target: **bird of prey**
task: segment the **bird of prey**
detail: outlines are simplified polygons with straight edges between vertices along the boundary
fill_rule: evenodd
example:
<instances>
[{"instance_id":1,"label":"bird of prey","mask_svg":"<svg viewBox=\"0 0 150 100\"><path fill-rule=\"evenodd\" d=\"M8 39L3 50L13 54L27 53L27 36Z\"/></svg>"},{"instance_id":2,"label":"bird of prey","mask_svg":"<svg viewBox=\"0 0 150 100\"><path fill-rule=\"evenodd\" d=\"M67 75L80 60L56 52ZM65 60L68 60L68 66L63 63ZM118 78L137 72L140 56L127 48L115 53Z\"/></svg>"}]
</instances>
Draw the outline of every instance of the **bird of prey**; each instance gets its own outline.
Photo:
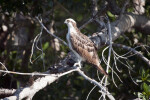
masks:
<instances>
[{"instance_id":1,"label":"bird of prey","mask_svg":"<svg viewBox=\"0 0 150 100\"><path fill-rule=\"evenodd\" d=\"M107 76L108 75L105 71L101 66L99 60L100 62L98 55L96 51L96 49L93 42L85 35L81 33L79 29L78 30L76 22L73 19L69 18L67 19L66 19L64 23L67 24L68 28L68 32L66 37L68 42L69 48L71 49L78 59L78 63L75 64L78 64L81 68L81 61L86 61L91 64L95 66L101 73Z\"/></svg>"}]
</instances>

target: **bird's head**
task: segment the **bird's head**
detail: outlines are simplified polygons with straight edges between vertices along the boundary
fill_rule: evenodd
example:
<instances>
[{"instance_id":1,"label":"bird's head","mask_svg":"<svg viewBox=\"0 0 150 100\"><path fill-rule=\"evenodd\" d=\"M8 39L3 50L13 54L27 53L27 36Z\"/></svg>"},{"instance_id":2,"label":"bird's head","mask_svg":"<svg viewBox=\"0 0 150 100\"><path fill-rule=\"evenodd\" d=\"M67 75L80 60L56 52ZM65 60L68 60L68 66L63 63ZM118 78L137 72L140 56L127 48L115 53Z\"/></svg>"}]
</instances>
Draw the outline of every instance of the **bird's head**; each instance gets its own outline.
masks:
<instances>
[{"instance_id":1,"label":"bird's head","mask_svg":"<svg viewBox=\"0 0 150 100\"><path fill-rule=\"evenodd\" d=\"M71 27L76 26L76 23L73 19L69 18L67 19L66 19L64 23L67 24L68 27Z\"/></svg>"}]
</instances>

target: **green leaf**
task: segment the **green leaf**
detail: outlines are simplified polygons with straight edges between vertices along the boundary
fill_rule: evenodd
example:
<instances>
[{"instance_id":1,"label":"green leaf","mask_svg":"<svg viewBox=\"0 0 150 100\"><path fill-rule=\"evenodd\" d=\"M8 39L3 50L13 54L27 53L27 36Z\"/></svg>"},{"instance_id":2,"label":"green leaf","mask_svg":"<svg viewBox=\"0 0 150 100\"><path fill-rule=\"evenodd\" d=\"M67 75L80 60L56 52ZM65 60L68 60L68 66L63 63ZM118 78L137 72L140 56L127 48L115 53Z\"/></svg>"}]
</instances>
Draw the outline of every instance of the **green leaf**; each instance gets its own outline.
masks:
<instances>
[{"instance_id":1,"label":"green leaf","mask_svg":"<svg viewBox=\"0 0 150 100\"><path fill-rule=\"evenodd\" d=\"M141 77L142 81L147 81L147 80L149 76L149 70L146 70L146 71L142 68L141 72L142 76Z\"/></svg>"},{"instance_id":2,"label":"green leaf","mask_svg":"<svg viewBox=\"0 0 150 100\"><path fill-rule=\"evenodd\" d=\"M43 46L43 50L46 50L49 46L49 42L46 42Z\"/></svg>"},{"instance_id":3,"label":"green leaf","mask_svg":"<svg viewBox=\"0 0 150 100\"><path fill-rule=\"evenodd\" d=\"M111 18L115 17L109 10L107 13L109 17L113 17Z\"/></svg>"},{"instance_id":4,"label":"green leaf","mask_svg":"<svg viewBox=\"0 0 150 100\"><path fill-rule=\"evenodd\" d=\"M148 81L150 84L150 77L148 77L147 79L147 83Z\"/></svg>"},{"instance_id":5,"label":"green leaf","mask_svg":"<svg viewBox=\"0 0 150 100\"><path fill-rule=\"evenodd\" d=\"M143 83L143 87L144 91L148 97L149 95L150 97L150 86L149 86L145 83Z\"/></svg>"}]
</instances>

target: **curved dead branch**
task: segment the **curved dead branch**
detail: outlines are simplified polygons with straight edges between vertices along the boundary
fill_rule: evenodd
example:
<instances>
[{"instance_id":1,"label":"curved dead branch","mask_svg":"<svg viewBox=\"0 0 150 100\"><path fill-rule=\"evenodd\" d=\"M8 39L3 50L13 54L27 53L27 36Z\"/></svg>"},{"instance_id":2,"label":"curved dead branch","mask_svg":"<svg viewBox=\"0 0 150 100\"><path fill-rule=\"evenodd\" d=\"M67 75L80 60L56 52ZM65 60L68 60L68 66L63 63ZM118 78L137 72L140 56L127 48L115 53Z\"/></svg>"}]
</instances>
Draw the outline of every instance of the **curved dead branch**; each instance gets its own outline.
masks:
<instances>
[{"instance_id":1,"label":"curved dead branch","mask_svg":"<svg viewBox=\"0 0 150 100\"><path fill-rule=\"evenodd\" d=\"M116 47L122 48L129 51L133 52L135 54L145 62L146 62L146 63L150 68L150 60L149 60L145 57L139 52L132 48L121 44L117 44L113 43L113 46Z\"/></svg>"}]
</instances>

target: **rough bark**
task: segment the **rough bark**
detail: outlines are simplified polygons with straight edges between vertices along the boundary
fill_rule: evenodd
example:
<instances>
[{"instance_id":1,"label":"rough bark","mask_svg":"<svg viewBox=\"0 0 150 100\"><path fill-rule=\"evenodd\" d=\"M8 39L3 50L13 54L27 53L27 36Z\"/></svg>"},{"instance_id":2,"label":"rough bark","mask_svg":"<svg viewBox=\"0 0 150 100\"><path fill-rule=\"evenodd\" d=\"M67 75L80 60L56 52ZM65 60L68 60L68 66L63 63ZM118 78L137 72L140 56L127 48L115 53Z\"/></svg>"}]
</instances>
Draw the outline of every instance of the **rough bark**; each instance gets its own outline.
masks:
<instances>
[{"instance_id":1,"label":"rough bark","mask_svg":"<svg viewBox=\"0 0 150 100\"><path fill-rule=\"evenodd\" d=\"M112 37L112 41L114 41L120 37L120 35L130 30L132 29L130 28L135 28L135 30L137 30L141 32L146 35L150 34L150 19L142 15L138 15L130 13L131 14L124 14L122 18L111 23ZM107 41L108 37L107 39L107 34L104 34L104 32L96 32L96 34L94 34L91 38L94 42L98 48L103 47Z\"/></svg>"}]
</instances>

